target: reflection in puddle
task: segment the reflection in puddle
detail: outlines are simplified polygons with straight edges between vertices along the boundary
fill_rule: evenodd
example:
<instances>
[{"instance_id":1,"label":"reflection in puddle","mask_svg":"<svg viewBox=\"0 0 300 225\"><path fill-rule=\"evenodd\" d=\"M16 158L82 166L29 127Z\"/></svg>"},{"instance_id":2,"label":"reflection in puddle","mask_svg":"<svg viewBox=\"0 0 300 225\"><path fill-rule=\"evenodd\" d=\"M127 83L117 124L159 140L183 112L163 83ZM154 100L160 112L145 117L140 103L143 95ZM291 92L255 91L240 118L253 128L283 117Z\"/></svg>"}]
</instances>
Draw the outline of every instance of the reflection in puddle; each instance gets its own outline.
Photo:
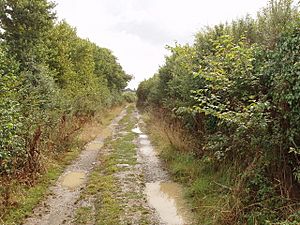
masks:
<instances>
[{"instance_id":1,"label":"reflection in puddle","mask_svg":"<svg viewBox=\"0 0 300 225\"><path fill-rule=\"evenodd\" d=\"M155 150L151 144L150 140L149 140L147 135L139 135L140 150L143 155L150 158L147 159L155 162L158 161L158 158L156 157L157 153L156 154ZM143 136L143 138L140 137Z\"/></svg>"},{"instance_id":2,"label":"reflection in puddle","mask_svg":"<svg viewBox=\"0 0 300 225\"><path fill-rule=\"evenodd\" d=\"M137 128L132 129L132 133L133 132L137 134L141 134L142 132L139 127L135 127Z\"/></svg>"},{"instance_id":3,"label":"reflection in puddle","mask_svg":"<svg viewBox=\"0 0 300 225\"><path fill-rule=\"evenodd\" d=\"M140 134L139 137L141 139L147 139L148 137L148 136L144 134Z\"/></svg>"},{"instance_id":4,"label":"reflection in puddle","mask_svg":"<svg viewBox=\"0 0 300 225\"><path fill-rule=\"evenodd\" d=\"M150 143L149 139L143 138L144 139L140 139L140 144L143 145L151 145L151 141Z\"/></svg>"},{"instance_id":5,"label":"reflection in puddle","mask_svg":"<svg viewBox=\"0 0 300 225\"><path fill-rule=\"evenodd\" d=\"M163 223L167 225L184 225L191 224L192 218L191 212L189 208L184 200L182 189L180 185L174 182L170 182L164 181L169 179L167 175L164 171L160 164L159 158L155 148L151 144L151 142L146 134L143 134L138 126L137 128L133 129L132 132L139 134L138 142L139 144L139 152L142 157L144 161L145 168L148 170L147 174L149 181L154 183L146 183L145 193L146 193L149 204L155 209L160 217Z\"/></svg>"},{"instance_id":6,"label":"reflection in puddle","mask_svg":"<svg viewBox=\"0 0 300 225\"><path fill-rule=\"evenodd\" d=\"M85 173L81 172L73 172L66 174L63 178L62 183L61 181L62 186L66 187L70 189L73 189L79 186L83 183L86 176Z\"/></svg>"},{"instance_id":7,"label":"reflection in puddle","mask_svg":"<svg viewBox=\"0 0 300 225\"><path fill-rule=\"evenodd\" d=\"M155 208L161 218L166 224L171 225L180 225L189 224L190 218L192 218L188 210L185 202L183 199L181 185L171 182L157 182L155 183L146 183L146 192L150 205Z\"/></svg>"},{"instance_id":8,"label":"reflection in puddle","mask_svg":"<svg viewBox=\"0 0 300 225\"><path fill-rule=\"evenodd\" d=\"M152 157L147 159L153 161L158 161L158 158L155 156L157 155L154 150L152 146L148 146L146 145L141 147L140 146L140 150L143 155L147 157Z\"/></svg>"}]
</instances>

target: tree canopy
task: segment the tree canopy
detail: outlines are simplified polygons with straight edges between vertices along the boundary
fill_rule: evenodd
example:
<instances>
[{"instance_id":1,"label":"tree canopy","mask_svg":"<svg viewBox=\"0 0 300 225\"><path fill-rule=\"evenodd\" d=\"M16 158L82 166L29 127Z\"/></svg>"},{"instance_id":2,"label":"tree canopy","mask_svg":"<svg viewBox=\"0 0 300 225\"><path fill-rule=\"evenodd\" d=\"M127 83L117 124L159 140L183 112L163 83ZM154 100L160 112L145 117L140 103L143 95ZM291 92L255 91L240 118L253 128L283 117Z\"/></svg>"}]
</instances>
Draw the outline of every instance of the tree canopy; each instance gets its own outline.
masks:
<instances>
[{"instance_id":1,"label":"tree canopy","mask_svg":"<svg viewBox=\"0 0 300 225\"><path fill-rule=\"evenodd\" d=\"M19 176L22 172L34 175L42 168L40 155L47 151L57 152L61 150L60 146L51 144L58 138L63 142L67 139L72 130L77 129L75 121L79 121L91 116L96 112L106 109L122 101L122 92L131 78L121 67L117 59L109 49L100 47L88 40L78 37L76 30L65 21L57 21L54 10L55 3L45 0L2 0L0 4L0 112L0 173L4 179Z\"/></svg>"}]
</instances>

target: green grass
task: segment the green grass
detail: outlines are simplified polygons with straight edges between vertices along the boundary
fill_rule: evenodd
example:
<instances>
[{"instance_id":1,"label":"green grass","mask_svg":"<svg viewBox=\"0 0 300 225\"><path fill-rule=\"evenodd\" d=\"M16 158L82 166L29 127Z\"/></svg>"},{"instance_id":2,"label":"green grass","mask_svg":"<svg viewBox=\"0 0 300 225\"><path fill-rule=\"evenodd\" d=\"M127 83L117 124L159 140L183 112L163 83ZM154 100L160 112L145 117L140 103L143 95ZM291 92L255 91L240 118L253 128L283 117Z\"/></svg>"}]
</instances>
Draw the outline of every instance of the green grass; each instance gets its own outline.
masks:
<instances>
[{"instance_id":1,"label":"green grass","mask_svg":"<svg viewBox=\"0 0 300 225\"><path fill-rule=\"evenodd\" d=\"M92 207L82 207L78 209L77 208L75 219L76 223L81 224L88 224L94 222L90 219L92 218L92 214L93 212Z\"/></svg>"},{"instance_id":2,"label":"green grass","mask_svg":"<svg viewBox=\"0 0 300 225\"><path fill-rule=\"evenodd\" d=\"M85 207L80 207L76 212L75 224L87 224L88 221L94 219L97 225L109 225L118 224L119 220L119 216L122 211L119 201L116 197L120 192L119 186L117 184L117 180L113 175L118 169L117 165L118 163L114 155L101 155L100 163L89 176L89 180L86 188L81 195L81 199L86 199L91 197L95 200L93 202L96 212L93 216L90 211L85 210ZM110 146L106 142L106 147Z\"/></svg>"},{"instance_id":3,"label":"green grass","mask_svg":"<svg viewBox=\"0 0 300 225\"><path fill-rule=\"evenodd\" d=\"M32 210L36 207L41 200L45 198L49 193L49 187L53 185L64 170L72 161L78 157L85 144L84 142L76 140L76 137L67 152L60 153L60 157L56 157L56 159L51 161L47 162L47 167L46 171L36 182L34 186L28 186L17 182L10 188L13 190L11 198L15 200L15 204L9 207L4 208L6 213L0 212L0 225L15 225L20 224L24 219L32 214ZM119 112L117 109L112 112L108 110L100 119L103 126L107 126L112 120Z\"/></svg>"},{"instance_id":4,"label":"green grass","mask_svg":"<svg viewBox=\"0 0 300 225\"><path fill-rule=\"evenodd\" d=\"M168 141L168 137L166 134L166 128L162 126L163 121L158 121L150 116L150 118L145 117L146 125L150 139L160 154L173 179L174 180L182 184L185 190L185 196L192 206L196 221L196 224L207 225L220 225L220 218L225 215L226 215L229 204L230 193L227 187L231 187L231 168L224 166L222 170L215 170L207 159L198 159L190 152L182 151Z\"/></svg>"},{"instance_id":5,"label":"green grass","mask_svg":"<svg viewBox=\"0 0 300 225\"><path fill-rule=\"evenodd\" d=\"M12 198L18 199L17 205L11 206L13 207L8 208L6 213L2 219L1 224L10 225L20 224L23 219L31 215L32 211L37 204L43 199L45 195L49 194L49 187L55 183L57 179L64 170L64 168L68 165L79 155L80 151L79 146L73 146L70 151L65 154L60 161L52 162L48 168L46 173L42 175L33 187L29 187L23 184L16 183L14 187L11 188L15 190L12 194Z\"/></svg>"},{"instance_id":6,"label":"green grass","mask_svg":"<svg viewBox=\"0 0 300 225\"><path fill-rule=\"evenodd\" d=\"M120 224L120 219L123 214L124 216L123 202L124 200L140 198L143 197L133 192L122 192L119 182L115 175L117 172L126 171L126 168L118 167L117 164L123 164L134 165L137 163L136 152L136 146L133 142L137 135L130 131L134 128L136 121L132 114L135 108L132 105L127 108L127 114L119 122L121 133L116 136L118 137L112 137L105 142L104 148L109 149L110 153L101 154L99 158L100 164L95 169L89 177L87 187L83 192L81 196L81 200L88 199L93 199L93 204L95 208L95 212L94 215L83 207L79 208L76 213L76 218L73 224L80 225L87 224L87 221L94 219L96 221L96 225L111 225ZM138 224L145 225L151 223L146 219L147 212L139 206L135 206L130 209L133 212L141 211L143 215ZM134 182L136 181L134 177L130 178L129 182ZM125 220L123 224L127 224Z\"/></svg>"}]
</instances>

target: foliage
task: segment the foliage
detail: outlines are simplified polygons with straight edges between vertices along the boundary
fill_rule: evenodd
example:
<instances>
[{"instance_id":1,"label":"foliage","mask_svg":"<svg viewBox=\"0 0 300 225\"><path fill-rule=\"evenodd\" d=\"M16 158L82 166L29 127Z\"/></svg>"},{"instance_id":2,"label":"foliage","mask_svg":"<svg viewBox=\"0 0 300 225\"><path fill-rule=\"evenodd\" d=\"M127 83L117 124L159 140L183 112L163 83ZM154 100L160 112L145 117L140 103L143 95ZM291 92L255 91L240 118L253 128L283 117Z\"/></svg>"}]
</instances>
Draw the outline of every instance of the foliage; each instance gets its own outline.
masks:
<instances>
[{"instance_id":1,"label":"foliage","mask_svg":"<svg viewBox=\"0 0 300 225\"><path fill-rule=\"evenodd\" d=\"M98 111L102 111L123 101L122 93L131 77L124 72L117 59L110 50L98 46L94 43L77 36L76 30L64 21L57 21L54 11L55 4L46 0L1 0L0 5L0 181L1 185L0 194L0 204L9 204L9 191L10 183L15 179L28 184L33 184L43 170L45 158L55 155L67 150L73 135L86 121Z\"/></svg>"},{"instance_id":2,"label":"foliage","mask_svg":"<svg viewBox=\"0 0 300 225\"><path fill-rule=\"evenodd\" d=\"M45 43L49 37L49 32L54 24L55 15L53 11L54 4L45 0L3 0L0 4L0 26L3 31L0 37L8 43L10 54L14 54L23 69L27 69L31 66L34 66L34 62L42 63L47 57L47 51Z\"/></svg>"},{"instance_id":3,"label":"foliage","mask_svg":"<svg viewBox=\"0 0 300 225\"><path fill-rule=\"evenodd\" d=\"M220 171L230 164L234 171L235 177L231 188L230 212L222 216L221 222L227 224L285 224L297 208L299 199L299 148L300 144L299 89L299 52L300 40L298 8L289 0L269 1L267 6L259 12L257 18L253 20L250 16L236 20L229 24L221 24L214 27L210 27L197 34L193 46L182 46L177 44L171 49L171 55L166 58L166 62L153 77L141 83L137 90L138 106L149 109L154 112L163 112L165 117L171 117L172 128L176 131L176 124L180 124L185 133L182 137L182 143L187 134L194 137L196 144L191 145L192 153L202 159L208 159L213 168Z\"/></svg>"},{"instance_id":4,"label":"foliage","mask_svg":"<svg viewBox=\"0 0 300 225\"><path fill-rule=\"evenodd\" d=\"M136 101L136 97L137 99L136 94L137 93L131 92L126 92L124 93L123 94L123 98L124 98L126 102L131 103L135 103Z\"/></svg>"},{"instance_id":5,"label":"foliage","mask_svg":"<svg viewBox=\"0 0 300 225\"><path fill-rule=\"evenodd\" d=\"M20 136L20 132L23 127L21 121L20 103L18 102L16 94L15 89L18 84L15 74L18 70L18 66L14 60L8 57L3 46L0 46L0 74L1 72L0 81L0 145L1 149L0 154L0 166L1 170L0 174L7 173L11 173L12 168L17 166L18 157L24 157L24 139Z\"/></svg>"}]
</instances>

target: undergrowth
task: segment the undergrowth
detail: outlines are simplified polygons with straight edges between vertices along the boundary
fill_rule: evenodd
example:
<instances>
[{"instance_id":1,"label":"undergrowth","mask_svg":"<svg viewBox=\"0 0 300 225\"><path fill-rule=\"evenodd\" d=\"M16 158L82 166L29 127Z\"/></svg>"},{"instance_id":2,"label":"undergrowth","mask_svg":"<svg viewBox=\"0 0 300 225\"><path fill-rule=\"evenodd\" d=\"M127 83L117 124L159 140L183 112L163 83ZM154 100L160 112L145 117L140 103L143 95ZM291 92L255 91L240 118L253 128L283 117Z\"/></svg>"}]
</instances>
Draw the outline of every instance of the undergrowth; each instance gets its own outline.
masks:
<instances>
[{"instance_id":1,"label":"undergrowth","mask_svg":"<svg viewBox=\"0 0 300 225\"><path fill-rule=\"evenodd\" d=\"M244 183L242 173L248 176L247 171L241 171L237 162L214 164L209 157L199 157L193 153L192 148L186 152L190 143L183 143L182 133L177 132L170 128L167 123L150 114L144 113L144 119L146 122L150 138L160 153L161 158L163 159L174 180L181 183L185 187L187 199L191 202L196 216L197 224L212 225L221 225L243 224L256 225L260 224L271 225L290 225L299 224L299 214L297 211L287 218L282 217L279 221L277 216L284 210L294 210L295 203L287 200L283 201L280 195L272 191L271 184L268 186L258 173L253 178L250 183L256 184L260 188L258 192L261 196L261 202L253 205L244 204L252 197ZM274 213L273 221L270 219ZM271 205L273 208L266 208Z\"/></svg>"},{"instance_id":2,"label":"undergrowth","mask_svg":"<svg viewBox=\"0 0 300 225\"><path fill-rule=\"evenodd\" d=\"M44 198L49 194L49 187L54 184L63 171L65 167L71 163L80 153L86 143L94 138L94 134L90 134L89 126L84 126L73 139L69 145L68 151L64 151L58 158L54 155L50 155L47 157L46 172L41 175L34 185L29 186L22 182L14 181L10 187L11 193L11 204L5 207L1 204L0 208L0 224L7 225L11 225L20 224L22 220L30 215L34 207ZM119 114L123 106L119 106L95 116L88 124L92 126L92 125L100 131L104 129L112 120L115 116Z\"/></svg>"}]
</instances>

